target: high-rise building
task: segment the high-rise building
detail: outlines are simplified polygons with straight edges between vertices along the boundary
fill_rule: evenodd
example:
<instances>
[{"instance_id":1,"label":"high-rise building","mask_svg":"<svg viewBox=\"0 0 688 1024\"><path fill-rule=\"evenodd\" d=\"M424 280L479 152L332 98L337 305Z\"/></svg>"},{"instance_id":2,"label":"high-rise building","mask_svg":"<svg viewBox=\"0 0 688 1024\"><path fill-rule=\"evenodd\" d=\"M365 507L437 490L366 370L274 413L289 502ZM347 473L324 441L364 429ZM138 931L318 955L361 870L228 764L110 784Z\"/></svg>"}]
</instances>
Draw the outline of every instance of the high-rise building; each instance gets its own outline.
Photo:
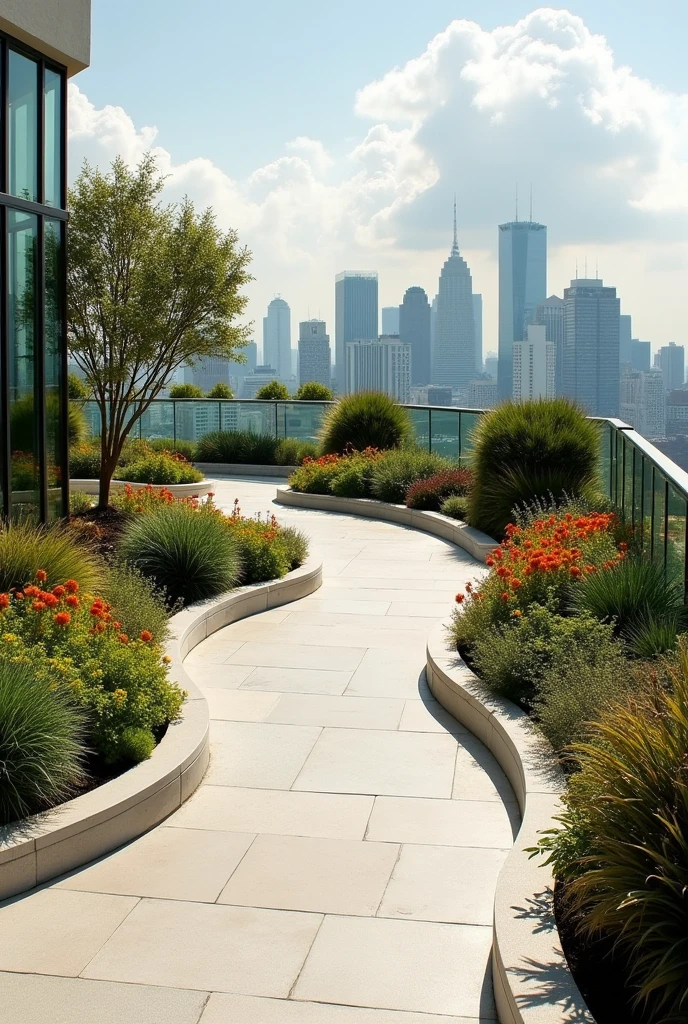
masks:
<instances>
[{"instance_id":1,"label":"high-rise building","mask_svg":"<svg viewBox=\"0 0 688 1024\"><path fill-rule=\"evenodd\" d=\"M685 351L683 346L678 346L673 342L659 349L659 366L661 370L665 389L668 392L680 388L685 382Z\"/></svg>"},{"instance_id":2,"label":"high-rise building","mask_svg":"<svg viewBox=\"0 0 688 1024\"><path fill-rule=\"evenodd\" d=\"M495 407L498 401L497 386L497 380L486 376L470 381L467 388L466 397L467 404L469 408L478 409L490 409Z\"/></svg>"},{"instance_id":3,"label":"high-rise building","mask_svg":"<svg viewBox=\"0 0 688 1024\"><path fill-rule=\"evenodd\" d=\"M400 306L393 306L391 307L382 307L381 312L381 316L382 334L390 336L399 336L400 314Z\"/></svg>"},{"instance_id":4,"label":"high-rise building","mask_svg":"<svg viewBox=\"0 0 688 1024\"><path fill-rule=\"evenodd\" d=\"M299 385L310 382L318 382L329 388L331 384L331 361L330 340L326 330L326 322L314 319L299 323L299 340L298 344L299 366Z\"/></svg>"},{"instance_id":5,"label":"high-rise building","mask_svg":"<svg viewBox=\"0 0 688 1024\"><path fill-rule=\"evenodd\" d=\"M485 373L496 381L498 377L498 358L496 353L492 352L488 352L484 361Z\"/></svg>"},{"instance_id":6,"label":"high-rise building","mask_svg":"<svg viewBox=\"0 0 688 1024\"><path fill-rule=\"evenodd\" d=\"M483 370L483 304L482 295L478 293L473 293L473 300L474 328L475 352L475 364L477 373L482 374Z\"/></svg>"},{"instance_id":7,"label":"high-rise building","mask_svg":"<svg viewBox=\"0 0 688 1024\"><path fill-rule=\"evenodd\" d=\"M648 439L662 437L666 435L666 395L661 370L637 371L630 370L622 375L620 385L620 418L631 425L641 434Z\"/></svg>"},{"instance_id":8,"label":"high-rise building","mask_svg":"<svg viewBox=\"0 0 688 1024\"><path fill-rule=\"evenodd\" d=\"M368 341L378 339L378 278L376 273L345 272L335 275L335 367L338 393L344 394L346 386L346 346L349 342L361 340Z\"/></svg>"},{"instance_id":9,"label":"high-rise building","mask_svg":"<svg viewBox=\"0 0 688 1024\"><path fill-rule=\"evenodd\" d=\"M650 371L651 365L651 342L632 339L630 347L630 364L632 369L644 372Z\"/></svg>"},{"instance_id":10,"label":"high-rise building","mask_svg":"<svg viewBox=\"0 0 688 1024\"><path fill-rule=\"evenodd\" d=\"M564 336L563 393L579 403L590 416L618 417L620 372L619 361L619 329L620 303L614 287L604 287L602 279L574 279L564 293Z\"/></svg>"},{"instance_id":11,"label":"high-rise building","mask_svg":"<svg viewBox=\"0 0 688 1024\"><path fill-rule=\"evenodd\" d=\"M563 392L563 358L564 336L564 301L556 295L551 295L538 306L535 313L534 323L544 326L546 331L546 341L555 345L555 394L560 396Z\"/></svg>"},{"instance_id":12,"label":"high-rise building","mask_svg":"<svg viewBox=\"0 0 688 1024\"><path fill-rule=\"evenodd\" d=\"M475 378L477 371L475 363L475 331L471 275L465 259L460 255L457 238L456 207L454 203L454 234L451 252L441 271L437 300L432 373L432 384L464 388L470 380Z\"/></svg>"},{"instance_id":13,"label":"high-rise building","mask_svg":"<svg viewBox=\"0 0 688 1024\"><path fill-rule=\"evenodd\" d=\"M193 384L199 387L206 393L219 383L230 385L230 360L220 357L207 357L200 360L192 366L186 367L184 377L184 382Z\"/></svg>"},{"instance_id":14,"label":"high-rise building","mask_svg":"<svg viewBox=\"0 0 688 1024\"><path fill-rule=\"evenodd\" d=\"M546 329L545 325L529 324L527 328L527 339L513 344L513 401L520 402L540 398L551 399L555 397L555 372L556 350L555 344L547 339Z\"/></svg>"},{"instance_id":15,"label":"high-rise building","mask_svg":"<svg viewBox=\"0 0 688 1024\"><path fill-rule=\"evenodd\" d=\"M269 365L257 365L254 370L245 376L242 383L242 397L248 399L254 398L257 391L265 385L278 378L276 370Z\"/></svg>"},{"instance_id":16,"label":"high-rise building","mask_svg":"<svg viewBox=\"0 0 688 1024\"><path fill-rule=\"evenodd\" d=\"M620 364L631 364L631 359L632 323L632 319L630 315L623 313L620 317Z\"/></svg>"},{"instance_id":17,"label":"high-rise building","mask_svg":"<svg viewBox=\"0 0 688 1024\"><path fill-rule=\"evenodd\" d=\"M666 432L668 436L688 435L688 388L682 388L670 392L666 401Z\"/></svg>"},{"instance_id":18,"label":"high-rise building","mask_svg":"<svg viewBox=\"0 0 688 1024\"><path fill-rule=\"evenodd\" d=\"M500 398L505 399L511 397L513 382L512 357L512 343L525 339L527 325L533 322L538 305L544 301L547 295L546 284L547 226L531 221L516 221L499 225L499 326L498 339L499 357L498 380Z\"/></svg>"},{"instance_id":19,"label":"high-rise building","mask_svg":"<svg viewBox=\"0 0 688 1024\"><path fill-rule=\"evenodd\" d=\"M382 391L402 403L410 402L410 390L411 346L402 342L395 336L382 336L377 340L357 340L346 344L346 376L345 387L348 394L364 391Z\"/></svg>"},{"instance_id":20,"label":"high-rise building","mask_svg":"<svg viewBox=\"0 0 688 1024\"><path fill-rule=\"evenodd\" d=\"M411 346L411 381L413 386L421 386L429 384L431 379L431 309L426 292L420 287L414 286L407 289L399 310L399 339Z\"/></svg>"},{"instance_id":21,"label":"high-rise building","mask_svg":"<svg viewBox=\"0 0 688 1024\"><path fill-rule=\"evenodd\" d=\"M292 376L291 353L291 314L290 307L284 299L277 297L269 303L266 317L263 318L263 363L270 366L276 370L278 378L286 381Z\"/></svg>"}]
</instances>

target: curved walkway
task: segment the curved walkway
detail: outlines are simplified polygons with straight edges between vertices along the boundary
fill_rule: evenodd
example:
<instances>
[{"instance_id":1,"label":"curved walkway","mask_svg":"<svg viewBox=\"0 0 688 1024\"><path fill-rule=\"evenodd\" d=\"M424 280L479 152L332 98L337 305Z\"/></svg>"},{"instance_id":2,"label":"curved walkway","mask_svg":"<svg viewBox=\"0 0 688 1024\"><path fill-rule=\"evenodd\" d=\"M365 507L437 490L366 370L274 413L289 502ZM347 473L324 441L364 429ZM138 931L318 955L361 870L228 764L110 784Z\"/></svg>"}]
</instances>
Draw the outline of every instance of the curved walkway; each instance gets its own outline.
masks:
<instances>
[{"instance_id":1,"label":"curved walkway","mask_svg":"<svg viewBox=\"0 0 688 1024\"><path fill-rule=\"evenodd\" d=\"M484 570L467 555L439 539L391 524L295 509L277 509L280 520L300 527L324 562L324 587L309 598L232 624L197 647L185 665L210 702L211 766L197 793L161 826L110 856L0 907L0 989L4 1018L15 1024L352 1024L487 1024L495 1019L489 972L493 892L519 817L512 792L491 754L432 700L424 680L425 636L449 606L457 589ZM237 494L245 512L270 509L275 483L234 479L218 486L217 500L228 510Z\"/></svg>"}]
</instances>

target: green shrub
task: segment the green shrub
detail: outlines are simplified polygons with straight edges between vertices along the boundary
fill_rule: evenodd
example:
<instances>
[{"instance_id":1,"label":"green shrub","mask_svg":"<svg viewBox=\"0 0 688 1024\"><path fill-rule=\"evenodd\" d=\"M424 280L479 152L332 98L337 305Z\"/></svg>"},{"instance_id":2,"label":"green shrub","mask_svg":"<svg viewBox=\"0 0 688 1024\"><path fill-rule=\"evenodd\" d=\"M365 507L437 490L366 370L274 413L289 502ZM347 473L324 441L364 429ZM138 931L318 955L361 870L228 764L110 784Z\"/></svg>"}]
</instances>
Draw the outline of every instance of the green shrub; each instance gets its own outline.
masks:
<instances>
[{"instance_id":1,"label":"green shrub","mask_svg":"<svg viewBox=\"0 0 688 1024\"><path fill-rule=\"evenodd\" d=\"M70 490L69 510L71 515L77 515L91 510L94 506L94 497L83 492Z\"/></svg>"},{"instance_id":2,"label":"green shrub","mask_svg":"<svg viewBox=\"0 0 688 1024\"><path fill-rule=\"evenodd\" d=\"M183 456L187 461L192 462L196 459L196 443L191 441L178 439L176 441L172 438L157 438L153 439L147 439L146 443L150 451L175 453Z\"/></svg>"},{"instance_id":3,"label":"green shrub","mask_svg":"<svg viewBox=\"0 0 688 1024\"><path fill-rule=\"evenodd\" d=\"M203 391L199 386L191 383L178 383L171 386L169 390L169 395L170 399L197 399L203 397Z\"/></svg>"},{"instance_id":4,"label":"green shrub","mask_svg":"<svg viewBox=\"0 0 688 1024\"><path fill-rule=\"evenodd\" d=\"M145 458L122 467L118 468L114 475L114 479L126 480L133 483L149 483L159 485L173 485L199 482L204 479L202 472L182 458L177 458L164 453L154 453Z\"/></svg>"},{"instance_id":5,"label":"green shrub","mask_svg":"<svg viewBox=\"0 0 688 1024\"><path fill-rule=\"evenodd\" d=\"M207 393L207 397L213 399L223 399L230 400L234 398L233 392L229 384L222 382L217 382Z\"/></svg>"},{"instance_id":6,"label":"green shrub","mask_svg":"<svg viewBox=\"0 0 688 1024\"><path fill-rule=\"evenodd\" d=\"M540 399L521 404L508 402L480 417L475 433L473 460L474 479L469 502L469 520L472 525L498 539L502 537L516 507L538 498L547 500L550 495L558 501L570 496L589 493L595 487L600 443L599 427L566 398L551 400Z\"/></svg>"},{"instance_id":7,"label":"green shrub","mask_svg":"<svg viewBox=\"0 0 688 1024\"><path fill-rule=\"evenodd\" d=\"M270 465L275 464L279 441L271 435L257 434L247 431L216 431L204 435L196 444L196 461L201 462Z\"/></svg>"},{"instance_id":8,"label":"green shrub","mask_svg":"<svg viewBox=\"0 0 688 1024\"><path fill-rule=\"evenodd\" d=\"M682 587L677 578L668 577L663 565L659 563L650 563L638 557L627 557L605 570L587 577L575 591L574 599L575 607L605 621L613 621L618 631L636 627L649 620L658 623L666 622L668 616L671 622L685 621Z\"/></svg>"},{"instance_id":9,"label":"green shrub","mask_svg":"<svg viewBox=\"0 0 688 1024\"><path fill-rule=\"evenodd\" d=\"M34 452L36 444L36 429L33 393L12 402L10 409L10 427L12 451ZM88 425L80 402L70 402L68 408L68 438L70 446L81 443L88 436ZM59 397L53 390L46 395L46 413L48 422L56 422L59 414Z\"/></svg>"},{"instance_id":10,"label":"green shrub","mask_svg":"<svg viewBox=\"0 0 688 1024\"><path fill-rule=\"evenodd\" d=\"M83 442L71 447L69 453L69 469L70 477L77 479L98 479L100 475L101 458L100 441L91 442Z\"/></svg>"},{"instance_id":11,"label":"green shrub","mask_svg":"<svg viewBox=\"0 0 688 1024\"><path fill-rule=\"evenodd\" d=\"M148 729L130 726L125 728L119 737L118 750L118 759L122 761L130 761L135 764L150 758L156 745L155 738L152 732Z\"/></svg>"},{"instance_id":12,"label":"green shrub","mask_svg":"<svg viewBox=\"0 0 688 1024\"><path fill-rule=\"evenodd\" d=\"M91 390L85 381L74 372L70 372L67 377L68 385L68 397L70 401L83 401L88 400L91 396Z\"/></svg>"},{"instance_id":13,"label":"green shrub","mask_svg":"<svg viewBox=\"0 0 688 1024\"><path fill-rule=\"evenodd\" d=\"M331 494L331 483L344 469L346 460L331 456L326 456L316 460L305 461L289 478L289 484L294 490L306 493L319 494Z\"/></svg>"},{"instance_id":14,"label":"green shrub","mask_svg":"<svg viewBox=\"0 0 688 1024\"><path fill-rule=\"evenodd\" d=\"M596 649L611 643L612 628L586 616L565 618L540 605L532 605L528 610L504 624L489 627L475 637L470 654L477 673L492 692L527 708L532 705L538 687L551 664L558 665L576 649L583 657L594 658Z\"/></svg>"},{"instance_id":15,"label":"green shrub","mask_svg":"<svg viewBox=\"0 0 688 1024\"><path fill-rule=\"evenodd\" d=\"M329 483L329 492L336 496L350 498L366 498L370 496L370 481L373 464L362 459L348 458L345 464L337 474L333 476Z\"/></svg>"},{"instance_id":16,"label":"green shrub","mask_svg":"<svg viewBox=\"0 0 688 1024\"><path fill-rule=\"evenodd\" d=\"M264 517L259 514L252 517L246 517L241 514L237 498L232 514L223 520L239 548L242 570L242 582L247 584L280 578L304 561L308 551L307 541L303 534L293 529L285 529L280 526L274 514L269 513Z\"/></svg>"},{"instance_id":17,"label":"green shrub","mask_svg":"<svg viewBox=\"0 0 688 1024\"><path fill-rule=\"evenodd\" d=\"M662 613L660 620L649 614L641 617L623 631L622 637L632 655L638 658L651 659L674 650L677 644L679 634L685 626L685 609L669 609Z\"/></svg>"},{"instance_id":18,"label":"green shrub","mask_svg":"<svg viewBox=\"0 0 688 1024\"><path fill-rule=\"evenodd\" d=\"M585 938L606 937L615 944L617 957L628 964L627 984L643 1007L643 1019L651 1022L684 1021L688 996L688 902L685 891L688 874L688 782L686 778L686 752L688 748L688 646L682 638L670 689L655 684L605 712L594 732L594 741L572 748L580 770L572 777L557 827L544 835L539 845L558 878L567 882L564 911Z\"/></svg>"},{"instance_id":19,"label":"green shrub","mask_svg":"<svg viewBox=\"0 0 688 1024\"><path fill-rule=\"evenodd\" d=\"M0 826L57 804L71 795L75 785L82 777L85 752L84 741L84 713L67 696L65 690L54 689L50 678L36 678L30 664L14 662L0 658Z\"/></svg>"},{"instance_id":20,"label":"green shrub","mask_svg":"<svg viewBox=\"0 0 688 1024\"><path fill-rule=\"evenodd\" d=\"M176 502L133 520L122 537L120 552L123 559L136 567L166 592L169 603L173 605L178 601L188 604L232 589L238 581L241 571L238 545L215 510L194 509L182 502Z\"/></svg>"},{"instance_id":21,"label":"green shrub","mask_svg":"<svg viewBox=\"0 0 688 1024\"><path fill-rule=\"evenodd\" d=\"M126 466L149 457L153 451L148 440L130 435L125 441L118 462L118 466Z\"/></svg>"},{"instance_id":22,"label":"green shrub","mask_svg":"<svg viewBox=\"0 0 688 1024\"><path fill-rule=\"evenodd\" d=\"M80 546L64 527L58 525L47 528L33 526L26 523L14 523L0 528L0 593L33 581L39 568L47 573L48 584L52 586L69 579L75 579L85 590L96 590L104 579L105 567L101 559L90 550Z\"/></svg>"},{"instance_id":23,"label":"green shrub","mask_svg":"<svg viewBox=\"0 0 688 1024\"><path fill-rule=\"evenodd\" d=\"M447 497L454 496L464 497L468 494L472 481L472 471L466 468L446 469L434 475L418 481L410 486L405 497L406 505L411 508L429 511L439 511L443 502Z\"/></svg>"},{"instance_id":24,"label":"green shrub","mask_svg":"<svg viewBox=\"0 0 688 1024\"><path fill-rule=\"evenodd\" d=\"M443 501L440 508L442 514L450 518L465 521L467 517L468 505L468 497L451 496Z\"/></svg>"},{"instance_id":25,"label":"green shrub","mask_svg":"<svg viewBox=\"0 0 688 1024\"><path fill-rule=\"evenodd\" d=\"M273 380L258 389L255 395L255 399L264 401L273 400L284 401L289 400L290 396L287 386L278 380Z\"/></svg>"},{"instance_id":26,"label":"green shrub","mask_svg":"<svg viewBox=\"0 0 688 1024\"><path fill-rule=\"evenodd\" d=\"M296 400L332 401L333 394L330 388L318 382L312 381L301 384L295 395Z\"/></svg>"},{"instance_id":27,"label":"green shrub","mask_svg":"<svg viewBox=\"0 0 688 1024\"><path fill-rule=\"evenodd\" d=\"M451 468L451 463L440 456L418 448L409 447L385 452L373 462L370 489L373 497L383 501L398 504L404 503L407 492L412 484Z\"/></svg>"},{"instance_id":28,"label":"green shrub","mask_svg":"<svg viewBox=\"0 0 688 1024\"><path fill-rule=\"evenodd\" d=\"M412 437L412 426L406 410L386 394L375 392L361 392L342 398L326 412L321 430L321 448L324 454L341 454L349 450L363 451L368 448L385 449L396 448L410 441Z\"/></svg>"},{"instance_id":29,"label":"green shrub","mask_svg":"<svg viewBox=\"0 0 688 1024\"><path fill-rule=\"evenodd\" d=\"M281 527L280 534L280 541L285 549L288 562L288 572L304 564L308 556L309 548L308 540L305 534L293 527Z\"/></svg>"},{"instance_id":30,"label":"green shrub","mask_svg":"<svg viewBox=\"0 0 688 1024\"><path fill-rule=\"evenodd\" d=\"M117 563L109 567L101 593L111 606L114 618L122 623L123 633L136 638L144 630L150 631L157 643L165 643L169 634L169 623L164 594L155 585L153 581L131 566Z\"/></svg>"},{"instance_id":31,"label":"green shrub","mask_svg":"<svg viewBox=\"0 0 688 1024\"><path fill-rule=\"evenodd\" d=\"M283 466L300 466L305 458L317 459L318 451L317 445L311 442L298 440L290 438L285 438L278 442L275 449L275 464Z\"/></svg>"}]
</instances>

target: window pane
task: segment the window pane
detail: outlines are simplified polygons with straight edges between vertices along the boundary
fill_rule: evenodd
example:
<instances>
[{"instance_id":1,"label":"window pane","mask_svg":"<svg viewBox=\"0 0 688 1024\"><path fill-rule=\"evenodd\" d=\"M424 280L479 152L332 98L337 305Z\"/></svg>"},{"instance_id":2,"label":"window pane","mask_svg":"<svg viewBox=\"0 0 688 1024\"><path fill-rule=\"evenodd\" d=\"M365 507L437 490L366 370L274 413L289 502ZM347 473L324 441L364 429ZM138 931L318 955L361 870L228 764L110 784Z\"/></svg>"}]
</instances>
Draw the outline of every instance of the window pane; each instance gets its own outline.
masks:
<instances>
[{"instance_id":1,"label":"window pane","mask_svg":"<svg viewBox=\"0 0 688 1024\"><path fill-rule=\"evenodd\" d=\"M62 481L65 470L61 442L62 433L61 429L62 421L61 394L65 384L62 373L62 364L65 340L62 292L63 268L63 226L60 222L46 219L45 224L45 381L46 421L46 467L48 494L47 519L59 518L63 514L62 501Z\"/></svg>"},{"instance_id":2,"label":"window pane","mask_svg":"<svg viewBox=\"0 0 688 1024\"><path fill-rule=\"evenodd\" d=\"M29 58L10 50L9 55L9 193L33 201L38 201L37 139L38 135L38 64Z\"/></svg>"},{"instance_id":3,"label":"window pane","mask_svg":"<svg viewBox=\"0 0 688 1024\"><path fill-rule=\"evenodd\" d=\"M46 67L45 72L44 120L45 124L45 162L44 199L45 204L60 207L62 203L62 138L61 121L62 99L62 75Z\"/></svg>"},{"instance_id":4,"label":"window pane","mask_svg":"<svg viewBox=\"0 0 688 1024\"><path fill-rule=\"evenodd\" d=\"M10 400L10 444L12 456L11 478L13 514L38 516L40 510L38 458L37 404L34 400L35 382L34 344L36 335L35 302L35 270L37 235L37 217L16 211L8 210L8 273Z\"/></svg>"}]
</instances>

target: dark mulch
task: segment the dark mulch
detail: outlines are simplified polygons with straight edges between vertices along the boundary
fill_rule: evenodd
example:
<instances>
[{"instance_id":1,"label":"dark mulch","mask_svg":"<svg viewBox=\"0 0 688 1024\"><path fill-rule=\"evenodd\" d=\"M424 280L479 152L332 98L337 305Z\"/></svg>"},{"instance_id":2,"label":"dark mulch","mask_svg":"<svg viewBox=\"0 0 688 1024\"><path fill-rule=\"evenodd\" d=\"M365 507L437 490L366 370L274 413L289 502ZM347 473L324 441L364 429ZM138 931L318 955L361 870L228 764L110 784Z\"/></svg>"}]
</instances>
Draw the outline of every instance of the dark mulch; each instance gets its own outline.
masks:
<instances>
[{"instance_id":1,"label":"dark mulch","mask_svg":"<svg viewBox=\"0 0 688 1024\"><path fill-rule=\"evenodd\" d=\"M565 898L565 887L558 882L554 896L554 908L557 924L566 958L574 978L597 1024L647 1024L648 1018L639 1010L634 1010L631 1002L633 994L627 983L627 971L621 958L614 955L611 941L607 938L594 940L584 939L577 933L575 918L565 916L563 909Z\"/></svg>"},{"instance_id":2,"label":"dark mulch","mask_svg":"<svg viewBox=\"0 0 688 1024\"><path fill-rule=\"evenodd\" d=\"M75 514L70 517L70 523L82 539L108 560L113 559L118 544L125 527L129 521L128 514L109 505L106 509L94 508L85 512Z\"/></svg>"}]
</instances>

